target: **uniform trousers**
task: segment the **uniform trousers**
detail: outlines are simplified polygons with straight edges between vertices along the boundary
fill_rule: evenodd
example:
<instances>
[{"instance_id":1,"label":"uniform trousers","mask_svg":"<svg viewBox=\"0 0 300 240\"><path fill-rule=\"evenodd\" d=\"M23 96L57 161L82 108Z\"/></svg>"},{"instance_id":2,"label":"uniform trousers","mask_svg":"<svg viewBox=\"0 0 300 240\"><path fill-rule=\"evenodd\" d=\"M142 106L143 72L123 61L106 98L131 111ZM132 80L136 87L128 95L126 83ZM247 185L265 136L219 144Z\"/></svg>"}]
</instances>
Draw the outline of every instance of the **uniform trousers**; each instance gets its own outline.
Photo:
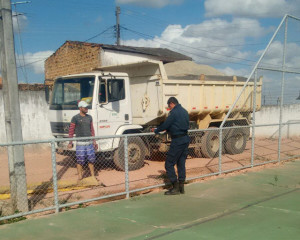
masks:
<instances>
[{"instance_id":1,"label":"uniform trousers","mask_svg":"<svg viewBox=\"0 0 300 240\"><path fill-rule=\"evenodd\" d=\"M188 153L188 149L189 143L190 140L188 136L184 136L177 139L173 139L170 146L165 163L165 167L169 180L173 183L177 182L177 180L181 182L184 182L186 177L186 171L185 164ZM174 166L176 165L177 167L178 175L178 179L177 177Z\"/></svg>"}]
</instances>

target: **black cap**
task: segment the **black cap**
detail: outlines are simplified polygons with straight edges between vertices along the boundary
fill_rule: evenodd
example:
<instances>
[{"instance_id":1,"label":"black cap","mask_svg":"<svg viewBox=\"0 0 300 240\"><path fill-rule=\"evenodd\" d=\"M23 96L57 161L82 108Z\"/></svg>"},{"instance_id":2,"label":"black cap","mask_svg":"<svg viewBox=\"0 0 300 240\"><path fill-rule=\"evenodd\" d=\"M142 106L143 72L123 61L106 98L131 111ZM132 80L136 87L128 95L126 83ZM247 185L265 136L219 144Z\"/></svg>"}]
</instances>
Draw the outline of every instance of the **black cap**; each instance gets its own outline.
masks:
<instances>
[{"instance_id":1,"label":"black cap","mask_svg":"<svg viewBox=\"0 0 300 240\"><path fill-rule=\"evenodd\" d=\"M177 99L174 97L170 97L167 102L168 106L171 102L172 103L176 105L179 103Z\"/></svg>"}]
</instances>

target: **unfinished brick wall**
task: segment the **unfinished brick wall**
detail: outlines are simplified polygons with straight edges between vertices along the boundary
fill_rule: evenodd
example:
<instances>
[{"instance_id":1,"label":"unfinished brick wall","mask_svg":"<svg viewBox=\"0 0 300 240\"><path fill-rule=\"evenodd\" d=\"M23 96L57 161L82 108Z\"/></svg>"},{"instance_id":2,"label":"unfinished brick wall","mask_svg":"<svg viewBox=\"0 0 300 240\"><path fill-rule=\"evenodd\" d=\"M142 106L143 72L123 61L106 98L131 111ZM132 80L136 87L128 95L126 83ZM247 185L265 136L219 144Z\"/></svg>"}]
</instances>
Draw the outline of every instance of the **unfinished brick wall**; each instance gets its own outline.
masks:
<instances>
[{"instance_id":1,"label":"unfinished brick wall","mask_svg":"<svg viewBox=\"0 0 300 240\"><path fill-rule=\"evenodd\" d=\"M19 83L18 85L18 89L21 91L44 91L45 87L44 84L31 84ZM0 91L3 88L2 79L0 76Z\"/></svg>"},{"instance_id":2,"label":"unfinished brick wall","mask_svg":"<svg viewBox=\"0 0 300 240\"><path fill-rule=\"evenodd\" d=\"M75 42L67 41L64 45L59 48L56 52L45 61L45 81L49 83L53 82L56 77L65 75L74 74L91 71L93 68L101 66L101 62L100 55L101 48L100 44L93 44L89 43Z\"/></svg>"}]
</instances>

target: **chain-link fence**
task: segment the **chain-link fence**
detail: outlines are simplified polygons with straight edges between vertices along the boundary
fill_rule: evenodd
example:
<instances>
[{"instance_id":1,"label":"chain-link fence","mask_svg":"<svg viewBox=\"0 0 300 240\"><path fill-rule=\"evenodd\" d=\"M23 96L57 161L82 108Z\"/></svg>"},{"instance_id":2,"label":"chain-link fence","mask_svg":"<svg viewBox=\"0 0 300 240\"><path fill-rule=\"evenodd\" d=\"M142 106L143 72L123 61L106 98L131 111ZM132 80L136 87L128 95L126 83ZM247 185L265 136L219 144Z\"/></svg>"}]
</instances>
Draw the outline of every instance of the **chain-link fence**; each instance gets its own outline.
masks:
<instances>
[{"instance_id":1,"label":"chain-link fence","mask_svg":"<svg viewBox=\"0 0 300 240\"><path fill-rule=\"evenodd\" d=\"M168 182L165 171L164 163L169 146L170 140L166 134L157 135L147 133L147 134L135 134L88 139L73 141L73 149L68 149L69 139L56 139L42 142L35 142L20 144L24 149L26 176L26 200L15 206L24 205L22 209L29 209L23 212L12 204L20 199L14 196L10 178L14 177L13 171L9 170L8 151L14 144L1 145L0 152L1 156L0 197L1 220L31 214L37 214L41 212L56 212L93 201L102 202L108 199L115 199L133 196L137 193L145 193L154 188L165 186ZM273 162L300 157L300 137L296 134L286 132L279 145L278 130L279 124L268 126L255 126L255 132L259 133L261 129L270 128L267 137L256 137L252 135L251 127L227 127L222 130L222 152L219 156L220 129L216 128L204 130L193 130L189 132L190 140L189 153L186 164L187 181L242 169ZM81 146L85 143L93 147L94 139L100 148L95 152L95 158L87 155L83 162L76 146ZM281 127L287 129L300 128L300 122L293 121ZM79 177L78 162L82 168L82 178ZM105 148L105 143L110 146ZM62 144L66 148L61 148Z\"/></svg>"},{"instance_id":2,"label":"chain-link fence","mask_svg":"<svg viewBox=\"0 0 300 240\"><path fill-rule=\"evenodd\" d=\"M0 221L29 214L38 214L42 212L56 212L93 201L100 202L110 199L129 197L139 193L147 192L154 188L165 186L168 182L164 166L164 162L168 151L171 139L167 134L157 135L150 133L141 133L124 135L74 139L55 139L40 141L0 144ZM295 32L288 32L288 20L291 25L299 24L299 19L286 15L247 80L241 84L234 79L235 89L232 98L236 100L231 105L224 103L223 110L217 109L214 114L206 113L208 117L200 115L199 119L210 119L209 127L205 129L199 129L195 127L189 131L190 141L188 157L186 163L187 181L234 171L269 163L298 158L300 154L300 132L299 105L294 105L300 85L299 74L300 62L294 57L294 53L298 46L293 42L288 40L288 36L295 37ZM13 156L15 148L21 148L24 153L24 164L20 159L16 163ZM270 95L268 105L276 105L277 107L262 107L264 95ZM272 56L279 51L282 56L281 60L273 61ZM84 157L80 152L83 148L88 154ZM69 145L70 140L74 144Z\"/></svg>"}]
</instances>

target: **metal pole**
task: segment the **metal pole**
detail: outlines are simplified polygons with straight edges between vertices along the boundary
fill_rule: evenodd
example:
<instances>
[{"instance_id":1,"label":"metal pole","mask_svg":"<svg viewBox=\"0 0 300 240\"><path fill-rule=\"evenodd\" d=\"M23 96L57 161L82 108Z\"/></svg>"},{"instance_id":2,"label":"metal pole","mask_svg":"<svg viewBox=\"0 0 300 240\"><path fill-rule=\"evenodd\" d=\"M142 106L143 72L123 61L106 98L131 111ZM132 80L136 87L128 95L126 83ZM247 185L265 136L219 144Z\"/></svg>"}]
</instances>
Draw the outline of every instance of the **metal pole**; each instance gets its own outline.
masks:
<instances>
[{"instance_id":1,"label":"metal pole","mask_svg":"<svg viewBox=\"0 0 300 240\"><path fill-rule=\"evenodd\" d=\"M252 128L251 151L251 167L255 166L254 165L254 156L255 140L255 121L256 105L256 100L257 84L257 70L255 71L254 84L253 101L253 107L252 124Z\"/></svg>"},{"instance_id":2,"label":"metal pole","mask_svg":"<svg viewBox=\"0 0 300 240\"><path fill-rule=\"evenodd\" d=\"M58 213L59 211L59 205L58 190L57 179L56 162L56 152L55 143L53 140L51 143L51 158L52 164L53 182L54 200L55 208L55 212Z\"/></svg>"},{"instance_id":3,"label":"metal pole","mask_svg":"<svg viewBox=\"0 0 300 240\"><path fill-rule=\"evenodd\" d=\"M300 21L300 18L296 17L292 15L287 15L288 17L293 19L296 20Z\"/></svg>"},{"instance_id":4,"label":"metal pole","mask_svg":"<svg viewBox=\"0 0 300 240\"><path fill-rule=\"evenodd\" d=\"M288 18L286 18L285 23L285 33L284 38L283 55L282 72L281 92L280 106L280 110L279 127L278 145L278 162L280 162L281 144L282 131L282 127L283 103L284 88L285 80L285 68L286 52L287 36Z\"/></svg>"},{"instance_id":5,"label":"metal pole","mask_svg":"<svg viewBox=\"0 0 300 240\"><path fill-rule=\"evenodd\" d=\"M13 147L11 146L7 146L8 159L9 173L10 184L11 202L13 210L14 213L17 208L17 203L16 198L17 200L16 189L16 185L14 171L13 151ZM0 11L1 16L0 17L1 24L0 25L0 32L1 36L0 37L1 65L1 69L2 79L7 79L6 73L4 65L4 60L6 59L3 42L4 37L3 32L2 11ZM4 101L9 98L7 97L9 96L8 89L8 81L3 81L3 90L2 88L4 105L5 123L10 123L10 110L9 101ZM12 142L11 129L11 124L6 124L6 138L8 142ZM0 0L0 7L2 10L2 4Z\"/></svg>"},{"instance_id":6,"label":"metal pole","mask_svg":"<svg viewBox=\"0 0 300 240\"><path fill-rule=\"evenodd\" d=\"M21 117L18 90L18 84L15 55L14 46L14 41L12 21L12 13L10 0L0 0L2 33L1 34L1 54L3 85L3 95L5 110L5 121L7 141L12 142L23 141L21 125ZM16 145L18 146L13 146L9 149L8 154L10 169L10 181L11 179L13 184L11 193L14 211L18 210L24 212L28 212L28 204L27 191L26 176L23 145Z\"/></svg>"},{"instance_id":7,"label":"metal pole","mask_svg":"<svg viewBox=\"0 0 300 240\"><path fill-rule=\"evenodd\" d=\"M120 27L119 20L120 8L118 5L116 8L116 37L117 41L116 39L116 43L119 47L120 43Z\"/></svg>"},{"instance_id":8,"label":"metal pole","mask_svg":"<svg viewBox=\"0 0 300 240\"><path fill-rule=\"evenodd\" d=\"M128 160L128 138L129 137L125 136L124 141L124 149L125 171L125 187L126 197L128 200L129 196L129 177Z\"/></svg>"},{"instance_id":9,"label":"metal pole","mask_svg":"<svg viewBox=\"0 0 300 240\"><path fill-rule=\"evenodd\" d=\"M265 55L270 46L272 42L276 36L284 21L287 17L287 15L285 15L282 20L272 37L264 51L257 62L249 76L243 87L240 92L238 96L230 108L223 121L222 122L220 127L222 128L227 120L232 111L237 103L242 94L249 82L251 78L251 77Z\"/></svg>"},{"instance_id":10,"label":"metal pole","mask_svg":"<svg viewBox=\"0 0 300 240\"><path fill-rule=\"evenodd\" d=\"M218 165L219 169L219 174L223 173L222 172L222 144L223 146L222 141L223 143L222 138L223 138L222 136L222 132L223 128L222 125L219 129L219 161L218 159L219 163Z\"/></svg>"}]
</instances>

